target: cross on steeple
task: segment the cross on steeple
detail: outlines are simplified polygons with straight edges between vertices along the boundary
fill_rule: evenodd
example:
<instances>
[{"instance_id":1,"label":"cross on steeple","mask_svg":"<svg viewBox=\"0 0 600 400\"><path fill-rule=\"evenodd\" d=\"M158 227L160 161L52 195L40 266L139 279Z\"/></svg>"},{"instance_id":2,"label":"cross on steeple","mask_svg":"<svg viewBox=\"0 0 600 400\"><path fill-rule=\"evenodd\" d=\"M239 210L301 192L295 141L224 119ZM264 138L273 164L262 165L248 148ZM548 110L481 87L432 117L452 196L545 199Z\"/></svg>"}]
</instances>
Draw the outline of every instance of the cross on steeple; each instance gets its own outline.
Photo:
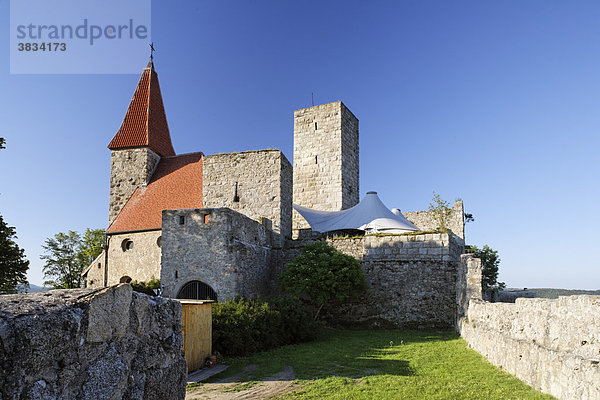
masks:
<instances>
[{"instance_id":1,"label":"cross on steeple","mask_svg":"<svg viewBox=\"0 0 600 400\"><path fill-rule=\"evenodd\" d=\"M153 44L153 43L152 41L149 45L151 49L151 51L150 60L153 61L153 54L155 50Z\"/></svg>"}]
</instances>

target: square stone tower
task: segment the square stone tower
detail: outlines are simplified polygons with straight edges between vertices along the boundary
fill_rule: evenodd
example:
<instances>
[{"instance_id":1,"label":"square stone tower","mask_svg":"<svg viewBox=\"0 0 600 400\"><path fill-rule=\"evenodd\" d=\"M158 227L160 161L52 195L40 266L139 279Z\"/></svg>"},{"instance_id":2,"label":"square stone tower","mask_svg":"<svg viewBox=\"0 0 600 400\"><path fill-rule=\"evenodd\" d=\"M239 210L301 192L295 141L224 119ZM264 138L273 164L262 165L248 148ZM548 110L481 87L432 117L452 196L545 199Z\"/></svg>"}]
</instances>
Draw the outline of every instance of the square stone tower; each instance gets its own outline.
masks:
<instances>
[{"instance_id":1,"label":"square stone tower","mask_svg":"<svg viewBox=\"0 0 600 400\"><path fill-rule=\"evenodd\" d=\"M293 202L299 205L325 211L337 211L351 207L359 203L359 135L358 120L342 102L338 101L294 111L293 195ZM308 229L309 224L294 210L293 221L293 230Z\"/></svg>"}]
</instances>

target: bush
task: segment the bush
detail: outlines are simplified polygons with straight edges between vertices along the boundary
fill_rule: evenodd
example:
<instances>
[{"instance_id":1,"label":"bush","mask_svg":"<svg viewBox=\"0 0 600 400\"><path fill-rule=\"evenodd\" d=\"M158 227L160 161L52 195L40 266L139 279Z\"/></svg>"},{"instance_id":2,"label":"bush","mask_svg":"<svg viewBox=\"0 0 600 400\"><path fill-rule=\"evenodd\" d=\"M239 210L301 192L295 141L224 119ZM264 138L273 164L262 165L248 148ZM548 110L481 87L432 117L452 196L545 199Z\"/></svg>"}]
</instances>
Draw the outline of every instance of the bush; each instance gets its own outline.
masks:
<instances>
[{"instance_id":1,"label":"bush","mask_svg":"<svg viewBox=\"0 0 600 400\"><path fill-rule=\"evenodd\" d=\"M212 310L213 328L213 349L224 355L233 356L247 355L256 352L288 344L301 342L315 339L318 331L316 323L311 319L311 311L301 302L296 298L285 297L269 299L250 300L239 297L224 303L215 303Z\"/></svg>"},{"instance_id":2,"label":"bush","mask_svg":"<svg viewBox=\"0 0 600 400\"><path fill-rule=\"evenodd\" d=\"M298 255L279 276L279 282L285 291L301 297L311 303L315 309L315 320L324 305L334 300L342 301L352 297L357 297L365 291L366 287L365 277L358 260L351 256L340 252L331 246L323 242L317 241L304 246L302 254Z\"/></svg>"},{"instance_id":3,"label":"bush","mask_svg":"<svg viewBox=\"0 0 600 400\"><path fill-rule=\"evenodd\" d=\"M135 281L131 282L132 288L135 291L149 295L156 296L154 289L160 289L160 280L153 277L147 282L141 282Z\"/></svg>"}]
</instances>

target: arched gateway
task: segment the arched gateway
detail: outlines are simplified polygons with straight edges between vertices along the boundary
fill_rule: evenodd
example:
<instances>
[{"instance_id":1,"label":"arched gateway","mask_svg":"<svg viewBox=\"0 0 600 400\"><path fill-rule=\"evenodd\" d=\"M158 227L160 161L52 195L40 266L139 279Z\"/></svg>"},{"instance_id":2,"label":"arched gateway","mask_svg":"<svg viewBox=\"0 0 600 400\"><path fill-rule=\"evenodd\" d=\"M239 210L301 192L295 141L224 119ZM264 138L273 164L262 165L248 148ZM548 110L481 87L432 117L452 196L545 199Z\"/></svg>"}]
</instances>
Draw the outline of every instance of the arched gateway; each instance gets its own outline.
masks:
<instances>
[{"instance_id":1,"label":"arched gateway","mask_svg":"<svg viewBox=\"0 0 600 400\"><path fill-rule=\"evenodd\" d=\"M176 298L181 299L211 300L217 301L217 295L215 291L208 285L200 281L190 281L183 286L179 291Z\"/></svg>"}]
</instances>

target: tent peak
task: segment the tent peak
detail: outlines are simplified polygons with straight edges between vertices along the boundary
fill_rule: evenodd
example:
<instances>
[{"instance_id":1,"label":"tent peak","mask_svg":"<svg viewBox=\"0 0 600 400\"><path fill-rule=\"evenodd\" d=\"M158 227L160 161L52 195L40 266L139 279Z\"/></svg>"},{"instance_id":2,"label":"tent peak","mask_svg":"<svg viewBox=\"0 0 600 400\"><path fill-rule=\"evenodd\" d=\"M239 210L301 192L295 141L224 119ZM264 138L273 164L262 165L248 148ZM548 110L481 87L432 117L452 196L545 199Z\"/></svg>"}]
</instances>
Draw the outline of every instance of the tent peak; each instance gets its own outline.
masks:
<instances>
[{"instance_id":1,"label":"tent peak","mask_svg":"<svg viewBox=\"0 0 600 400\"><path fill-rule=\"evenodd\" d=\"M377 192L375 191L370 191L365 194L375 194L376 196Z\"/></svg>"}]
</instances>

